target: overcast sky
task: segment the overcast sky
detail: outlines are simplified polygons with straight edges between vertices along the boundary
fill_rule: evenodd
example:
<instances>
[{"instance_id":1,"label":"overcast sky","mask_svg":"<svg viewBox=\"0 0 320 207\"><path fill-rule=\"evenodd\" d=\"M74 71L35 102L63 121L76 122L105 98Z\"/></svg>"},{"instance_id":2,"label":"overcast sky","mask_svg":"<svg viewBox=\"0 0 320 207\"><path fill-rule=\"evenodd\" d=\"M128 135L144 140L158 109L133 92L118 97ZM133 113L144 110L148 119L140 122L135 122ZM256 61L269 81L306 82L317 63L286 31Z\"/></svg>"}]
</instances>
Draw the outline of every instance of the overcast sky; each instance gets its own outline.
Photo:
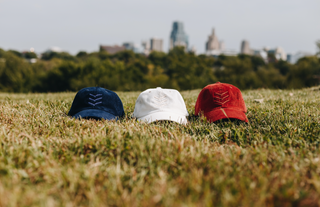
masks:
<instances>
[{"instance_id":1,"label":"overcast sky","mask_svg":"<svg viewBox=\"0 0 320 207\"><path fill-rule=\"evenodd\" d=\"M240 50L241 41L245 39L249 41L251 48L258 49L265 46L272 48L279 46L283 47L286 52L293 53L300 51L316 52L315 41L320 39L320 0L89 0L0 0L0 48L7 50L12 49L23 51L34 47L36 52L42 52L53 46L57 46L65 51L75 54L81 50L89 52L97 51L100 44L108 45L119 44L130 41L139 43L152 37L162 38L164 42L164 48L167 52L169 44L169 38L172 27L172 22L178 20L184 23L185 30L189 37L190 46L195 46L199 54L204 52L207 39L212 29L215 28L218 39L224 41L227 49Z\"/></svg>"}]
</instances>

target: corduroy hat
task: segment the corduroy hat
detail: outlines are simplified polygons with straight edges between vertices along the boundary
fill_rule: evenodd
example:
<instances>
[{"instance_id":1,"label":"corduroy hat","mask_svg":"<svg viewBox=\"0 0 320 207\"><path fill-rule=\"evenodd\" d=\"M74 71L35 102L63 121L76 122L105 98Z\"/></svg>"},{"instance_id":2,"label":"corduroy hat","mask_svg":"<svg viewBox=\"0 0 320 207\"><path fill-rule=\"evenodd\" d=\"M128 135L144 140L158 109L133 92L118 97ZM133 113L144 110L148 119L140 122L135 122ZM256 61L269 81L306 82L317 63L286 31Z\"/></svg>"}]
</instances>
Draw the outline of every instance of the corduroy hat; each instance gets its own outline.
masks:
<instances>
[{"instance_id":1,"label":"corduroy hat","mask_svg":"<svg viewBox=\"0 0 320 207\"><path fill-rule=\"evenodd\" d=\"M246 115L247 110L240 90L236 87L230 84L223 83L217 82L218 83L208 85L204 88L203 88L198 97L195 107L195 116L202 115L207 118L208 121L213 122L223 119L236 119L241 120L245 122L248 122Z\"/></svg>"},{"instance_id":2,"label":"corduroy hat","mask_svg":"<svg viewBox=\"0 0 320 207\"><path fill-rule=\"evenodd\" d=\"M87 118L111 120L115 119L116 121L120 117L124 115L123 105L120 99L116 93L107 89L99 87L87 87L89 88L84 88L79 91L76 95L73 102L70 110L68 114L69 115L75 118Z\"/></svg>"},{"instance_id":3,"label":"corduroy hat","mask_svg":"<svg viewBox=\"0 0 320 207\"><path fill-rule=\"evenodd\" d=\"M159 87L158 88L148 89L142 92L137 99L136 102L134 111L133 116L139 120L149 123L156 121L163 120L167 120L176 122L182 124L186 124L187 122L186 116L189 115L187 111L185 103L181 95L177 90L171 89L163 89Z\"/></svg>"}]
</instances>

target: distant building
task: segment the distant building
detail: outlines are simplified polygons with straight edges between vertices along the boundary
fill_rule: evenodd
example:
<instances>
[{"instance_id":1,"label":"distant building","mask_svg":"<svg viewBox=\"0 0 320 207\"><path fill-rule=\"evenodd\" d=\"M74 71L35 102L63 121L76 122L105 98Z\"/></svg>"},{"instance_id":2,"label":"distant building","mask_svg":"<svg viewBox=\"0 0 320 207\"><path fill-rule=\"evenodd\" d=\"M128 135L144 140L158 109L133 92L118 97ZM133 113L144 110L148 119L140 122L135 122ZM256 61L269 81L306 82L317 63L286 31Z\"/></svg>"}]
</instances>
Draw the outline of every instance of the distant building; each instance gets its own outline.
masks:
<instances>
[{"instance_id":1,"label":"distant building","mask_svg":"<svg viewBox=\"0 0 320 207\"><path fill-rule=\"evenodd\" d=\"M197 53L196 47L194 46L192 46L189 52L190 52L196 55Z\"/></svg>"},{"instance_id":2,"label":"distant building","mask_svg":"<svg viewBox=\"0 0 320 207\"><path fill-rule=\"evenodd\" d=\"M226 50L211 50L206 52L206 55L210 56L217 57L220 55L231 56L237 56L238 54L238 52L234 50L228 50L224 49Z\"/></svg>"},{"instance_id":3,"label":"distant building","mask_svg":"<svg viewBox=\"0 0 320 207\"><path fill-rule=\"evenodd\" d=\"M170 49L172 49L177 46L183 46L187 50L189 46L189 42L188 37L184 30L184 27L182 22L174 22L173 25L172 31L170 37Z\"/></svg>"},{"instance_id":4,"label":"distant building","mask_svg":"<svg viewBox=\"0 0 320 207\"><path fill-rule=\"evenodd\" d=\"M222 41L220 41L219 44L219 48L221 51L225 51L226 50L225 45L226 44Z\"/></svg>"},{"instance_id":5,"label":"distant building","mask_svg":"<svg viewBox=\"0 0 320 207\"><path fill-rule=\"evenodd\" d=\"M281 60L279 59L286 61L287 59L287 55L283 48L279 47L278 47L275 49L268 50L268 53L273 54L274 54L274 55L277 60Z\"/></svg>"},{"instance_id":6,"label":"distant building","mask_svg":"<svg viewBox=\"0 0 320 207\"><path fill-rule=\"evenodd\" d=\"M124 46L120 46L116 45L112 46L108 46L100 45L100 51L105 51L109 53L110 54L114 54L119 52L122 51L126 50L126 47Z\"/></svg>"},{"instance_id":7,"label":"distant building","mask_svg":"<svg viewBox=\"0 0 320 207\"><path fill-rule=\"evenodd\" d=\"M134 46L134 43L132 42L127 42L123 43L123 46L128 50L133 50Z\"/></svg>"},{"instance_id":8,"label":"distant building","mask_svg":"<svg viewBox=\"0 0 320 207\"><path fill-rule=\"evenodd\" d=\"M142 53L147 56L149 55L150 51L150 42L148 41L142 41L141 45L142 45L143 50Z\"/></svg>"},{"instance_id":9,"label":"distant building","mask_svg":"<svg viewBox=\"0 0 320 207\"><path fill-rule=\"evenodd\" d=\"M304 57L308 57L313 56L315 55L309 52L301 51L298 52L293 55L291 55L290 59L287 61L290 62L292 64L294 64L298 62L298 60Z\"/></svg>"},{"instance_id":10,"label":"distant building","mask_svg":"<svg viewBox=\"0 0 320 207\"><path fill-rule=\"evenodd\" d=\"M258 50L254 49L251 49L248 42L244 40L241 45L241 54L245 54L257 56L263 59L266 63L275 61L276 60L282 60L286 61L289 56L286 53L283 48L279 47L278 47L274 49L269 49L268 46ZM275 60L271 58L270 58L269 54L273 54L275 58Z\"/></svg>"},{"instance_id":11,"label":"distant building","mask_svg":"<svg viewBox=\"0 0 320 207\"><path fill-rule=\"evenodd\" d=\"M262 50L251 50L252 55L262 58L267 64L268 61L268 55L267 50L266 52L263 48Z\"/></svg>"},{"instance_id":12,"label":"distant building","mask_svg":"<svg viewBox=\"0 0 320 207\"><path fill-rule=\"evenodd\" d=\"M131 50L135 53L141 53L142 51L142 49L139 45L132 42L125 42L127 43L123 43L123 47L124 46L126 50Z\"/></svg>"},{"instance_id":13,"label":"distant building","mask_svg":"<svg viewBox=\"0 0 320 207\"><path fill-rule=\"evenodd\" d=\"M290 62L291 64L292 60L292 54L287 54L287 62Z\"/></svg>"},{"instance_id":14,"label":"distant building","mask_svg":"<svg viewBox=\"0 0 320 207\"><path fill-rule=\"evenodd\" d=\"M206 55L216 57L220 55L231 56L237 56L238 54L238 52L233 50L230 50L226 49L225 44L223 41L219 41L214 29L212 29L212 31L211 35L208 36L208 39L205 45L206 53Z\"/></svg>"},{"instance_id":15,"label":"distant building","mask_svg":"<svg viewBox=\"0 0 320 207\"><path fill-rule=\"evenodd\" d=\"M215 31L213 28L212 31L211 35L209 35L208 40L206 43L206 49L207 53L209 51L216 50L220 50L220 46L217 36L215 35Z\"/></svg>"},{"instance_id":16,"label":"distant building","mask_svg":"<svg viewBox=\"0 0 320 207\"><path fill-rule=\"evenodd\" d=\"M241 54L253 55L252 54L252 52L249 45L249 42L245 40L243 40L241 44Z\"/></svg>"},{"instance_id":17,"label":"distant building","mask_svg":"<svg viewBox=\"0 0 320 207\"><path fill-rule=\"evenodd\" d=\"M162 52L163 50L163 41L162 39L152 38L150 41L150 50L153 51L157 51Z\"/></svg>"},{"instance_id":18,"label":"distant building","mask_svg":"<svg viewBox=\"0 0 320 207\"><path fill-rule=\"evenodd\" d=\"M44 53L50 53L54 52L58 53L62 52L62 49L58 47L54 46L55 47L52 47L45 51Z\"/></svg>"}]
</instances>

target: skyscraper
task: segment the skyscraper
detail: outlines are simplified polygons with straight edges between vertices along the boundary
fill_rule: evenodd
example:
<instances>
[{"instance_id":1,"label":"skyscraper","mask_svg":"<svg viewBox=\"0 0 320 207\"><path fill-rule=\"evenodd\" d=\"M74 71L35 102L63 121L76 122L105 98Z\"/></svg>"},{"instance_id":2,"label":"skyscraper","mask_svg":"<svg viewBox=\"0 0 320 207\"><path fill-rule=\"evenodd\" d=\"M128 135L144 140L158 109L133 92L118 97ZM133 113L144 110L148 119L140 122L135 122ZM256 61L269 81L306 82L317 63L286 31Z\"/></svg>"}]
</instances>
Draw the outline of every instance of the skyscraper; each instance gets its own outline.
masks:
<instances>
[{"instance_id":1,"label":"skyscraper","mask_svg":"<svg viewBox=\"0 0 320 207\"><path fill-rule=\"evenodd\" d=\"M127 49L125 50L131 50L135 53L141 53L142 51L141 47L139 45L132 42L126 42L122 44L124 45L123 46Z\"/></svg>"},{"instance_id":2,"label":"skyscraper","mask_svg":"<svg viewBox=\"0 0 320 207\"><path fill-rule=\"evenodd\" d=\"M163 51L162 47L163 49L163 41L162 39L152 38L150 41L150 47L151 51L157 51L161 52Z\"/></svg>"},{"instance_id":3,"label":"skyscraper","mask_svg":"<svg viewBox=\"0 0 320 207\"><path fill-rule=\"evenodd\" d=\"M219 43L219 47L220 51L225 51L226 50L224 41L220 41Z\"/></svg>"},{"instance_id":4,"label":"skyscraper","mask_svg":"<svg viewBox=\"0 0 320 207\"><path fill-rule=\"evenodd\" d=\"M278 61L279 60L281 59L285 61L287 60L287 55L283 48L282 47L278 47L274 49L268 51L268 53L273 54L274 54L274 55Z\"/></svg>"},{"instance_id":5,"label":"skyscraper","mask_svg":"<svg viewBox=\"0 0 320 207\"><path fill-rule=\"evenodd\" d=\"M250 50L249 42L247 40L243 40L241 44L241 53L244 54L251 55L252 53L251 48Z\"/></svg>"},{"instance_id":6,"label":"skyscraper","mask_svg":"<svg viewBox=\"0 0 320 207\"><path fill-rule=\"evenodd\" d=\"M142 45L141 43L143 49L142 53L147 56L150 54L150 41L142 41Z\"/></svg>"},{"instance_id":7,"label":"skyscraper","mask_svg":"<svg viewBox=\"0 0 320 207\"><path fill-rule=\"evenodd\" d=\"M215 31L216 30L212 29L212 33L213 34L209 35L208 40L206 44L206 51L219 50L220 50L220 46L217 36L215 35Z\"/></svg>"},{"instance_id":8,"label":"skyscraper","mask_svg":"<svg viewBox=\"0 0 320 207\"><path fill-rule=\"evenodd\" d=\"M185 47L186 51L188 49L189 43L188 37L184 30L184 27L182 22L174 22L170 38L170 49L171 49L177 46L181 46Z\"/></svg>"}]
</instances>

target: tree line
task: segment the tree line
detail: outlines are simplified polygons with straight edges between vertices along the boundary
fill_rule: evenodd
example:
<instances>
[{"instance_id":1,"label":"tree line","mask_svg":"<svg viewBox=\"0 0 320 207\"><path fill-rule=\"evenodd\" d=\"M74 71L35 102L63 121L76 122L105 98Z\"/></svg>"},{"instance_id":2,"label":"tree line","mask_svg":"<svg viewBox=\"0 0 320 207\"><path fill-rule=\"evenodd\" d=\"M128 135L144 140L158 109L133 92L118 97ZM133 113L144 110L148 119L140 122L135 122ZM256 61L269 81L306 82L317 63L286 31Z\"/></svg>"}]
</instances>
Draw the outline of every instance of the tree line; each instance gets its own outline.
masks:
<instances>
[{"instance_id":1,"label":"tree line","mask_svg":"<svg viewBox=\"0 0 320 207\"><path fill-rule=\"evenodd\" d=\"M59 53L53 52L44 54L37 62L32 64L25 60L29 57L34 58L34 54L22 54L16 51L0 49L0 92L44 92L77 91L82 88L92 86L100 86L111 90L126 91L144 90L153 87L173 88L179 90L186 90L202 88L207 85L218 81L232 84L242 89L271 88L284 89L310 87L320 84L320 58L316 56L302 58L295 64L280 60L279 61L273 56L269 54L269 64L259 57L240 54L236 56L224 56L212 57L185 52L184 48L176 47L168 53L158 52L153 52L147 57L141 54L136 54L131 51L123 51L112 55L102 51L92 53L80 52L75 56L69 54L65 52Z\"/></svg>"}]
</instances>

